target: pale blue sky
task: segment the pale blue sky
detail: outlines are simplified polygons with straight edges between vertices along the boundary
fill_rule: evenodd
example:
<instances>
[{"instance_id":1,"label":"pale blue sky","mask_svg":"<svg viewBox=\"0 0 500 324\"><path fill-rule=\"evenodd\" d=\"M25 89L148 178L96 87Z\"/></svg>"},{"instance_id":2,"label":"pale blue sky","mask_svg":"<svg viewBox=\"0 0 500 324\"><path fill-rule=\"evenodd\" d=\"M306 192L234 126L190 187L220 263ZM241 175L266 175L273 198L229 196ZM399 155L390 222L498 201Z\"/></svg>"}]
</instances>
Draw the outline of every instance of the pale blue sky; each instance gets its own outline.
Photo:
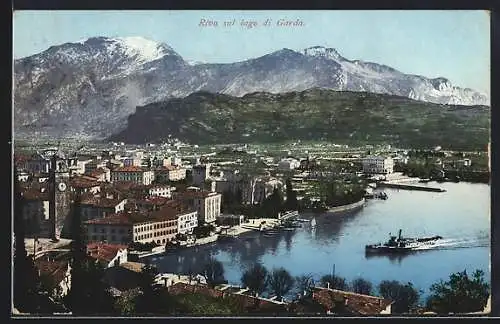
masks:
<instances>
[{"instance_id":1,"label":"pale blue sky","mask_svg":"<svg viewBox=\"0 0 500 324\"><path fill-rule=\"evenodd\" d=\"M260 56L282 48L299 49L317 45L336 48L341 55L349 59L357 59L385 64L404 72L432 77L444 76L456 85L490 93L490 19L487 11L460 11L456 10L436 11L255 11L205 11L23 11L14 13L14 58L20 58L40 52L51 46L96 36L139 36L166 43L187 60L221 63L239 61ZM272 20L271 26L248 29L240 26L240 20L255 20L260 24L268 18ZM304 27L276 27L278 19L303 20ZM199 27L201 18L219 21L218 27ZM236 25L224 28L222 21L236 19Z\"/></svg>"}]
</instances>

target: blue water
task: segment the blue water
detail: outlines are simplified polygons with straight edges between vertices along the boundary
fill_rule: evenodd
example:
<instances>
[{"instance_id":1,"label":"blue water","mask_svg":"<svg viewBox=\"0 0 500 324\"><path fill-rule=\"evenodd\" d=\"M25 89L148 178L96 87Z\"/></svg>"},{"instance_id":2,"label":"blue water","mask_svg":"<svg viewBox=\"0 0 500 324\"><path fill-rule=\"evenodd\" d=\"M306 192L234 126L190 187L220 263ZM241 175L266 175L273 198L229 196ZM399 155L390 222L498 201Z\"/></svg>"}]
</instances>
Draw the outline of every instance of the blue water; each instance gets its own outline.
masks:
<instances>
[{"instance_id":1,"label":"blue water","mask_svg":"<svg viewBox=\"0 0 500 324\"><path fill-rule=\"evenodd\" d=\"M284 232L272 237L264 237L257 233L251 233L232 243L221 243L189 249L151 259L162 272L186 273L190 270L196 272L200 270L211 255L223 263L227 280L233 284L240 284L241 272L258 261L269 269L276 267L284 267L293 275L311 274L317 279L323 275L331 273L335 264L335 274L345 277L349 281L360 276L370 281L376 287L381 280L395 280L412 283L417 289L422 289L424 298L429 292L429 287L440 279L447 280L450 274L466 269L469 273L479 268L485 272L485 278L490 282L490 187L485 184L455 183L430 183L426 185L447 189L442 193L388 189L383 189L389 196L388 200L369 200L363 209L342 215L326 214L321 215L303 214L303 218L316 217L317 227L312 230L308 222L294 232ZM429 236L440 235L447 243L439 249L422 251L403 257L391 257L385 256L365 257L364 245L385 241L391 232L394 236L401 227L404 236Z\"/></svg>"}]
</instances>

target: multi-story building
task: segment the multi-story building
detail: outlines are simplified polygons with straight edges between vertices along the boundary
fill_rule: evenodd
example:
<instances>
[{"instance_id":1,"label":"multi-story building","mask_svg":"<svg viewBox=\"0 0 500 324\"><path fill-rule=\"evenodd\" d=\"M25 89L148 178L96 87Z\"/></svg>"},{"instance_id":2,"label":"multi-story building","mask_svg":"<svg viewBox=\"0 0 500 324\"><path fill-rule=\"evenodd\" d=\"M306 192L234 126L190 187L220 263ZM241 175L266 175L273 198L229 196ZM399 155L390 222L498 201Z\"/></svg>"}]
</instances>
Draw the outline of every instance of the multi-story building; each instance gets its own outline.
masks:
<instances>
[{"instance_id":1,"label":"multi-story building","mask_svg":"<svg viewBox=\"0 0 500 324\"><path fill-rule=\"evenodd\" d=\"M121 167L111 171L111 182L124 181L130 181L142 185L147 185L151 184L154 180L154 171L145 169L141 167L133 166L129 166L125 167Z\"/></svg>"},{"instance_id":2,"label":"multi-story building","mask_svg":"<svg viewBox=\"0 0 500 324\"><path fill-rule=\"evenodd\" d=\"M175 188L165 184L153 184L146 186L142 186L138 185L130 189L131 191L137 199L140 199L148 197L161 197L170 199Z\"/></svg>"},{"instance_id":3,"label":"multi-story building","mask_svg":"<svg viewBox=\"0 0 500 324\"><path fill-rule=\"evenodd\" d=\"M133 242L146 243L153 242L159 244L164 244L173 238L177 233L178 226L177 215L169 209L163 209L150 213L123 212L110 215L104 218L90 220L85 222L86 228L86 237L89 242L105 242L115 244L128 244Z\"/></svg>"},{"instance_id":4,"label":"multi-story building","mask_svg":"<svg viewBox=\"0 0 500 324\"><path fill-rule=\"evenodd\" d=\"M50 160L38 153L35 153L25 161L24 167L28 172L33 173L48 173L50 168Z\"/></svg>"},{"instance_id":5,"label":"multi-story building","mask_svg":"<svg viewBox=\"0 0 500 324\"><path fill-rule=\"evenodd\" d=\"M125 167L130 166L138 166L138 167L142 165L142 158L141 158L137 156L132 156L134 157L125 157L121 159Z\"/></svg>"},{"instance_id":6,"label":"multi-story building","mask_svg":"<svg viewBox=\"0 0 500 324\"><path fill-rule=\"evenodd\" d=\"M91 160L86 162L85 163L85 173L89 173L99 168L103 168L108 166L109 161L104 159L99 159L95 158Z\"/></svg>"},{"instance_id":7,"label":"multi-story building","mask_svg":"<svg viewBox=\"0 0 500 324\"><path fill-rule=\"evenodd\" d=\"M105 167L100 167L94 170L89 173L90 176L96 178L98 182L110 182L111 180L111 172L109 168Z\"/></svg>"},{"instance_id":8,"label":"multi-story building","mask_svg":"<svg viewBox=\"0 0 500 324\"><path fill-rule=\"evenodd\" d=\"M121 200L117 199L110 199L103 197L92 197L86 199L82 201L80 206L82 221L84 221L99 218L103 218L109 215L117 213L124 211L124 207L127 201L126 199Z\"/></svg>"},{"instance_id":9,"label":"multi-story building","mask_svg":"<svg viewBox=\"0 0 500 324\"><path fill-rule=\"evenodd\" d=\"M186 169L181 167L169 165L165 166L162 166L155 169L155 176L157 181L160 182L173 181L177 181L182 180L186 178Z\"/></svg>"},{"instance_id":10,"label":"multi-story building","mask_svg":"<svg viewBox=\"0 0 500 324\"><path fill-rule=\"evenodd\" d=\"M214 223L219 215L221 214L221 200L222 196L220 193L207 191L203 190L189 190L179 194L178 198L183 200L189 206L193 208L197 211L198 217L198 224L209 223Z\"/></svg>"},{"instance_id":11,"label":"multi-story building","mask_svg":"<svg viewBox=\"0 0 500 324\"><path fill-rule=\"evenodd\" d=\"M373 156L368 156L362 159L363 172L367 174L389 174L393 173L394 163L393 159L391 157Z\"/></svg>"},{"instance_id":12,"label":"multi-story building","mask_svg":"<svg viewBox=\"0 0 500 324\"><path fill-rule=\"evenodd\" d=\"M185 234L190 234L198 225L198 218L197 211L188 211L190 210L182 212L178 215L177 225L178 223L178 233Z\"/></svg>"}]
</instances>

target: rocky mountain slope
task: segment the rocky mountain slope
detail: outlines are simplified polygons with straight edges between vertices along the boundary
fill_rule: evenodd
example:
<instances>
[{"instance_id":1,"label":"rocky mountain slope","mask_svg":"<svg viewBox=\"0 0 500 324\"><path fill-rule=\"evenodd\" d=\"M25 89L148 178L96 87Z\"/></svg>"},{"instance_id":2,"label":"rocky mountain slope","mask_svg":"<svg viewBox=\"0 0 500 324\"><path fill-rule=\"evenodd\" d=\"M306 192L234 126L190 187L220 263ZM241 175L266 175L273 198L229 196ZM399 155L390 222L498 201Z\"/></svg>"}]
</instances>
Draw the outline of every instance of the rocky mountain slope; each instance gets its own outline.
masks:
<instances>
[{"instance_id":1,"label":"rocky mountain slope","mask_svg":"<svg viewBox=\"0 0 500 324\"><path fill-rule=\"evenodd\" d=\"M334 49L315 46L301 51L283 49L258 58L229 64L188 63L168 45L137 37L114 38L96 37L84 41L53 46L44 52L14 61L14 123L16 135L51 134L55 136L74 136L105 137L126 127L127 117L135 111L135 107L170 98L184 97L194 92L203 91L239 96L260 91L275 93L304 90L316 87L345 91L356 91L391 94L428 102L444 104L477 105L489 105L489 98L473 90L455 87L445 78L428 79L422 76L405 74L387 66L344 58Z\"/></svg>"},{"instance_id":2,"label":"rocky mountain slope","mask_svg":"<svg viewBox=\"0 0 500 324\"><path fill-rule=\"evenodd\" d=\"M194 144L263 142L277 142L285 140L329 140L338 143L387 143L402 146L434 148L437 144L447 148L464 149L484 149L489 137L490 109L486 106L477 106L445 105L421 102L402 97L358 92L341 92L317 88L299 92L276 94L260 92L238 97L199 91L181 99L172 99L136 108L137 112L129 117L127 128L108 139L136 144L163 142L170 138L176 138Z\"/></svg>"}]
</instances>

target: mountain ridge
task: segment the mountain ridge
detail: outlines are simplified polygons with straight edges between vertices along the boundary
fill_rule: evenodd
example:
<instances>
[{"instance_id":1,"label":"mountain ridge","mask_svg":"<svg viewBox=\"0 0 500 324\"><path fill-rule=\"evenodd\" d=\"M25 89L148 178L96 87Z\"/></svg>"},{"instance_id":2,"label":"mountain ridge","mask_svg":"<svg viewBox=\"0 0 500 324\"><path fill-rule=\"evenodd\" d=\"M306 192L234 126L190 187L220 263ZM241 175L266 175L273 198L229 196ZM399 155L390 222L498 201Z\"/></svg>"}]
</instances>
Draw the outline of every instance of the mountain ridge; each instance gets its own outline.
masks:
<instances>
[{"instance_id":1,"label":"mountain ridge","mask_svg":"<svg viewBox=\"0 0 500 324\"><path fill-rule=\"evenodd\" d=\"M135 112L135 107L170 98L181 98L198 91L205 91L241 97L248 93L263 91L274 93L304 90L317 87L343 91L358 91L399 95L417 100L444 104L489 105L489 98L471 89L455 87L445 77L433 78L405 74L385 65L357 60L349 60L341 56L336 49L319 46L313 46L299 51L283 49L255 58L233 63L212 63L187 61L166 43L156 42L140 37L93 37L82 41L53 46L43 52L14 61L14 129L19 133L48 129L46 125L53 125L60 137L73 133L82 136L106 137L126 127L127 117Z\"/></svg>"}]
</instances>

